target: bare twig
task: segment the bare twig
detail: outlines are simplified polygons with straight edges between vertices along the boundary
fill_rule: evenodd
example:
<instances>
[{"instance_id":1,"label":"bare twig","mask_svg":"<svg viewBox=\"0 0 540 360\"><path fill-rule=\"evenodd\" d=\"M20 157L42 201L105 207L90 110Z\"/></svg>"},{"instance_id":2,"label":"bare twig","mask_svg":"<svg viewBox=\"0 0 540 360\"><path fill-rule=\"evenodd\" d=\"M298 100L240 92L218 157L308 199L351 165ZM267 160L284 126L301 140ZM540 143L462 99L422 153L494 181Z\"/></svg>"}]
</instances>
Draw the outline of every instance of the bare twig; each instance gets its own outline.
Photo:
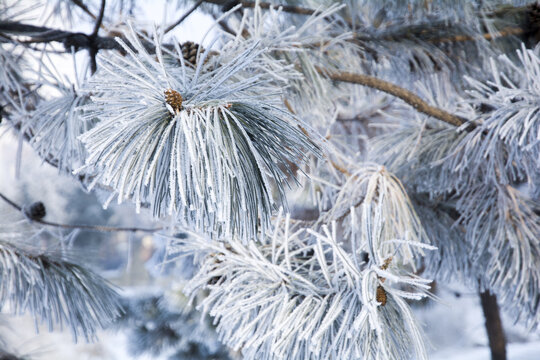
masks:
<instances>
[{"instance_id":1,"label":"bare twig","mask_svg":"<svg viewBox=\"0 0 540 360\"><path fill-rule=\"evenodd\" d=\"M95 37L97 36L99 29L102 24L103 19L104 15L105 9L106 0L102 0L101 3L100 11L97 19L95 23L93 31L90 36Z\"/></svg>"},{"instance_id":2,"label":"bare twig","mask_svg":"<svg viewBox=\"0 0 540 360\"><path fill-rule=\"evenodd\" d=\"M258 2L259 7L263 9L268 9L271 7L276 8L281 8L285 12L297 14L302 15L313 15L319 11L312 9L298 6L290 5L278 5L265 2ZM254 1L237 1L245 8L254 8L257 3ZM228 1L224 0L204 0L204 2L213 4L218 5L226 5Z\"/></svg>"},{"instance_id":3,"label":"bare twig","mask_svg":"<svg viewBox=\"0 0 540 360\"><path fill-rule=\"evenodd\" d=\"M24 36L29 38L25 43L35 43L58 42L62 43L69 50L71 46L77 51L83 49L88 49L94 45L100 49L114 49L121 50L122 48L113 37L104 37L96 36L93 45L90 36L83 33L66 31L39 26L32 25L18 22L0 22L0 33L9 34L16 36Z\"/></svg>"},{"instance_id":4,"label":"bare twig","mask_svg":"<svg viewBox=\"0 0 540 360\"><path fill-rule=\"evenodd\" d=\"M89 9L82 1L78 0L71 0L72 2L73 3L81 9L87 14L94 20L98 19L96 18L98 17L89 10ZM103 24L102 21L100 24L100 28L104 30L108 30L107 29Z\"/></svg>"},{"instance_id":5,"label":"bare twig","mask_svg":"<svg viewBox=\"0 0 540 360\"><path fill-rule=\"evenodd\" d=\"M40 26L36 26L18 22L0 22L0 43L1 37L10 34L13 36L23 36L29 38L25 40L25 43L46 43L57 42L62 43L69 52L72 47L74 51L79 51L85 49L89 49L94 46L99 50L117 50L123 52L125 51L120 44L116 41L115 37L109 36L97 36L93 38L89 35L79 32L74 32L61 30ZM149 53L155 53L155 45L151 42L140 39L142 44ZM165 44L162 46L173 51L174 46L170 44Z\"/></svg>"},{"instance_id":6,"label":"bare twig","mask_svg":"<svg viewBox=\"0 0 540 360\"><path fill-rule=\"evenodd\" d=\"M219 17L215 14L212 14L212 16L221 28L224 31L234 36L237 36L237 33L228 25L226 21L222 20L217 21Z\"/></svg>"},{"instance_id":7,"label":"bare twig","mask_svg":"<svg viewBox=\"0 0 540 360\"><path fill-rule=\"evenodd\" d=\"M38 219L37 218L31 219L26 215L24 208L7 197L4 194L0 193L0 198L14 208L20 212L30 221L38 223L43 225L66 229L74 229L95 231L102 232L140 232L153 233L159 231L163 229L162 227L154 228L123 227L116 227L96 225L78 224L65 224Z\"/></svg>"},{"instance_id":8,"label":"bare twig","mask_svg":"<svg viewBox=\"0 0 540 360\"><path fill-rule=\"evenodd\" d=\"M174 23L170 25L165 29L164 33L167 33L172 30L181 23L199 7L204 1L205 0L198 0L196 4L195 4L184 14Z\"/></svg>"},{"instance_id":9,"label":"bare twig","mask_svg":"<svg viewBox=\"0 0 540 360\"><path fill-rule=\"evenodd\" d=\"M10 205L11 206L17 210L21 212L23 211L23 210L22 206L19 205L11 200L1 193L0 194L0 198Z\"/></svg>"},{"instance_id":10,"label":"bare twig","mask_svg":"<svg viewBox=\"0 0 540 360\"><path fill-rule=\"evenodd\" d=\"M91 62L91 73L94 74L97 69L97 65L96 58L99 48L95 44L98 33L103 20L105 10L106 0L102 0L99 14L94 26L94 28L90 36L91 44L89 51L88 49Z\"/></svg>"},{"instance_id":11,"label":"bare twig","mask_svg":"<svg viewBox=\"0 0 540 360\"><path fill-rule=\"evenodd\" d=\"M417 95L406 89L394 84L372 76L356 73L331 71L321 68L317 68L317 71L322 75L327 76L331 79L337 81L359 84L385 92L401 99L418 111L455 126L460 126L468 122L468 120L458 116L454 115L436 107L430 105L423 100Z\"/></svg>"},{"instance_id":12,"label":"bare twig","mask_svg":"<svg viewBox=\"0 0 540 360\"><path fill-rule=\"evenodd\" d=\"M96 20L97 17L95 16L83 2L79 0L71 0L72 2L73 3L80 8L93 19Z\"/></svg>"}]
</instances>

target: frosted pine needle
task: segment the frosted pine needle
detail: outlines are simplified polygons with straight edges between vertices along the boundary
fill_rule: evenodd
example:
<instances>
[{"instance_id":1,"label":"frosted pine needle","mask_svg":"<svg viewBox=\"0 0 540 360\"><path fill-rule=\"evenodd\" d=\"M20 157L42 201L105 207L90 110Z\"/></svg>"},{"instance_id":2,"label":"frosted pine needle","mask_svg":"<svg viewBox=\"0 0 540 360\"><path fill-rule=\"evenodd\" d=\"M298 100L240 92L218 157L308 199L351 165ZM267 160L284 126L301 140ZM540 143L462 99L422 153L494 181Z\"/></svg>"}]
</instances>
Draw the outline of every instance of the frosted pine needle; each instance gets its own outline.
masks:
<instances>
[{"instance_id":1,"label":"frosted pine needle","mask_svg":"<svg viewBox=\"0 0 540 360\"><path fill-rule=\"evenodd\" d=\"M200 290L208 293L199 308L215 318L218 332L227 346L241 351L244 359L270 360L279 359L305 360L312 359L399 359L410 358L425 359L426 355L420 332L404 299L422 299L431 282L408 273L398 266L399 260L386 263L358 262L355 254L361 249L372 249L373 258L389 259L393 253L385 244L383 228L384 224L380 205L373 207L363 205L361 211L364 225L355 242L359 247L347 250L339 243L336 225L322 227L320 232L309 230L292 231L287 217L277 219L274 234L269 234L262 243L245 244L232 240L229 246L195 237L189 240L179 240L171 246L184 253L207 254L197 275L190 281L185 290L195 296ZM410 286L411 291L404 291L399 288L400 283Z\"/></svg>"},{"instance_id":2,"label":"frosted pine needle","mask_svg":"<svg viewBox=\"0 0 540 360\"><path fill-rule=\"evenodd\" d=\"M78 171L93 169L96 174L95 182L114 188L120 202L131 197L139 207L142 202L150 202L154 215L175 214L180 222L219 237L229 237L234 234L246 239L256 237L259 226L263 229L269 227L269 218L274 208L273 183L279 199L284 199L284 188L293 177L289 163L302 163L312 154L319 154L315 135L309 133L309 127L281 108L281 90L270 83L267 76L251 72L250 65L266 51L257 43L218 67L206 68L202 58L195 69L184 65L181 51L166 56L176 56L177 62L164 63L159 41L156 39L156 56L147 53L135 34L130 33L130 46L122 43L128 55L124 57L114 54L102 56L100 70L90 81L86 90L91 94L93 103L85 107L88 117L97 117L101 123L80 137L89 152L85 167Z\"/></svg>"},{"instance_id":3,"label":"frosted pine needle","mask_svg":"<svg viewBox=\"0 0 540 360\"><path fill-rule=\"evenodd\" d=\"M36 324L44 323L50 331L57 327L69 326L75 341L81 336L88 340L95 340L97 330L110 324L121 312L118 295L109 285L106 281L96 274L67 259L63 255L50 252L40 251L21 244L22 239L18 239L17 243L0 239L0 303L4 305L8 304L12 312L16 314L21 314L29 310L35 318Z\"/></svg>"}]
</instances>

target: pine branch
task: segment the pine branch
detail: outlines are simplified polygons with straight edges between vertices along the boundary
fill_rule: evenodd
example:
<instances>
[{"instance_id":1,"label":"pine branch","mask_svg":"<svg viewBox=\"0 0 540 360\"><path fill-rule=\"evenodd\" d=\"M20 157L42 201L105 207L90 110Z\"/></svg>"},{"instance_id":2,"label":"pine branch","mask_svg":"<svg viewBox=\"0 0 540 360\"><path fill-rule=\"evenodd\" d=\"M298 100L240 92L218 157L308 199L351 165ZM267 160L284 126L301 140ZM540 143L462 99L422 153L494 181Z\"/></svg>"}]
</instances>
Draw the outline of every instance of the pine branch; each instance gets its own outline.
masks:
<instances>
[{"instance_id":1,"label":"pine branch","mask_svg":"<svg viewBox=\"0 0 540 360\"><path fill-rule=\"evenodd\" d=\"M290 175L288 162L306 162L309 154L320 156L317 136L302 132L299 125L309 128L295 117L275 105L280 89L274 87L259 74L241 71L254 67L264 50L257 42L214 67L204 61L209 52L202 53L195 69L168 65L163 60L164 55L158 52L157 60L143 49L134 32L128 35L135 52L125 45L126 57L115 54L102 58L104 71L91 78L83 91L95 94L92 104L86 107L86 119L100 119L98 124L80 137L88 152L84 167L74 170L96 172L96 182L115 188L119 202L129 199L135 202L137 207L143 202L149 202L156 217L173 212L179 221L187 223L200 231L211 231L217 236L228 237L233 234L249 240L257 235L257 228L269 228L269 217L275 207L272 191L281 202L284 198L286 182ZM176 64L185 62L181 54L167 53ZM268 95L262 103L259 94L264 92ZM274 180L275 188L269 186L269 177ZM140 156L131 156L135 148Z\"/></svg>"},{"instance_id":2,"label":"pine branch","mask_svg":"<svg viewBox=\"0 0 540 360\"><path fill-rule=\"evenodd\" d=\"M241 244L232 240L228 245L196 237L175 243L179 250L207 255L201 263L201 269L184 289L187 293L193 295L202 290L209 292L199 307L214 317L222 340L234 349L241 349L245 359L344 359L356 358L361 354L364 359L378 359L427 358L420 333L403 298L419 300L425 296L429 281L408 274L395 264L402 262L401 251L395 251L389 232L383 230L380 202L377 206L362 206L361 228L348 243L347 250L341 245L343 240L340 233L338 243L335 224L330 228L323 226L320 233L307 229L297 231L288 228L290 219L278 217L274 234L259 243ZM414 291L402 291L389 283L409 283ZM369 251L369 260L365 261L359 258L362 250ZM406 246L425 246L412 240ZM401 260L390 263L391 253ZM393 336L397 333L407 336Z\"/></svg>"},{"instance_id":3,"label":"pine branch","mask_svg":"<svg viewBox=\"0 0 540 360\"><path fill-rule=\"evenodd\" d=\"M144 295L140 294L121 299L125 313L115 322L114 327L127 333L128 341L128 350L134 356L147 355L153 358L164 357L167 353L168 359L227 360L231 359L225 346L219 341L213 325L208 317L204 317L190 305L182 306L188 300L179 294L172 297L163 295Z\"/></svg>"},{"instance_id":4,"label":"pine branch","mask_svg":"<svg viewBox=\"0 0 540 360\"><path fill-rule=\"evenodd\" d=\"M66 49L73 47L75 51L95 47L98 49L108 49L123 50L113 37L105 37L97 36L93 38L89 35L83 33L59 30L41 26L37 26L16 22L0 22L0 33L11 34L17 36L23 36L31 38L25 41L27 43L45 43L58 42L63 44Z\"/></svg>"},{"instance_id":5,"label":"pine branch","mask_svg":"<svg viewBox=\"0 0 540 360\"><path fill-rule=\"evenodd\" d=\"M23 246L19 240L16 245L0 239L0 303L4 305L8 304L13 314L20 314L29 311L38 319L47 324L49 330L53 330L54 326L69 326L75 340L82 335L86 340L94 340L98 328L102 328L115 318L119 316L121 312L117 294L103 278L58 254L40 251L32 248Z\"/></svg>"},{"instance_id":6,"label":"pine branch","mask_svg":"<svg viewBox=\"0 0 540 360\"><path fill-rule=\"evenodd\" d=\"M423 100L417 95L406 89L399 86L373 76L349 72L331 71L321 68L316 69L321 75L326 76L333 80L338 81L364 85L384 92L399 98L406 102L419 112L423 113L450 124L458 127L470 121L460 117L449 113L442 109L430 105ZM473 123L469 123L469 126L474 126Z\"/></svg>"},{"instance_id":7,"label":"pine branch","mask_svg":"<svg viewBox=\"0 0 540 360\"><path fill-rule=\"evenodd\" d=\"M29 216L29 215L25 208L10 199L6 196L0 192L0 198L14 208L20 212L27 218L31 221L44 225L58 228L67 229L74 229L95 231L102 232L139 232L154 233L163 229L163 227L147 229L149 228L129 227L115 227L99 225L73 224L66 224L55 222L47 221L40 218L33 217Z\"/></svg>"},{"instance_id":8,"label":"pine branch","mask_svg":"<svg viewBox=\"0 0 540 360\"><path fill-rule=\"evenodd\" d=\"M277 5L269 3L264 2L246 1L236 1L236 3L241 4L245 8L253 8L258 5L261 9L279 8L285 12L301 15L305 15L310 16L316 14L317 10L312 9L299 6L289 5ZM212 4L226 6L224 5L229 5L230 1L224 0L204 0L204 2Z\"/></svg>"}]
</instances>

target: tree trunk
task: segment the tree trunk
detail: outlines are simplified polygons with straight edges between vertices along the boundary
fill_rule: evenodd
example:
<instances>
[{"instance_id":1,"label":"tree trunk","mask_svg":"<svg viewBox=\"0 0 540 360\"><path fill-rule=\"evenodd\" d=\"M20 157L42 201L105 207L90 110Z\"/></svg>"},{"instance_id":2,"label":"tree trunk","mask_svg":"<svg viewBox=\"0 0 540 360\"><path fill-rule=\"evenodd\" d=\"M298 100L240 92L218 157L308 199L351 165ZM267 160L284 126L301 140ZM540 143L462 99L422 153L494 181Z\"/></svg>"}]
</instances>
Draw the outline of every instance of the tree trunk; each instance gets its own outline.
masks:
<instances>
[{"instance_id":1,"label":"tree trunk","mask_svg":"<svg viewBox=\"0 0 540 360\"><path fill-rule=\"evenodd\" d=\"M489 341L489 344L491 352L491 360L506 360L506 341L503 328L496 296L487 291L480 293L481 303L485 319L485 324Z\"/></svg>"}]
</instances>

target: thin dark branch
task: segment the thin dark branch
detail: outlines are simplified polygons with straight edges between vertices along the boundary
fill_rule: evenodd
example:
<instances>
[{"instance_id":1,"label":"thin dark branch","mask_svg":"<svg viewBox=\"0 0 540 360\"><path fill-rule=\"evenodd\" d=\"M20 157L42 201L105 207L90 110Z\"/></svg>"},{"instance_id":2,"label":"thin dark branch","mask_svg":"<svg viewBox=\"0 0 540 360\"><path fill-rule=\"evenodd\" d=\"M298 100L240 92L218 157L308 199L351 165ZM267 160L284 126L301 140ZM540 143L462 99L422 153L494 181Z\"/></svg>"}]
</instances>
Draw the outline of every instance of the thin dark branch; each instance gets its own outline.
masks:
<instances>
[{"instance_id":1,"label":"thin dark branch","mask_svg":"<svg viewBox=\"0 0 540 360\"><path fill-rule=\"evenodd\" d=\"M217 21L218 20L218 16L216 14L212 14L213 17L218 23L222 30L234 36L238 35L237 34L227 23L226 21L222 20Z\"/></svg>"},{"instance_id":2,"label":"thin dark branch","mask_svg":"<svg viewBox=\"0 0 540 360\"><path fill-rule=\"evenodd\" d=\"M94 48L90 48L89 50L90 64L90 68L91 74L94 74L97 70L97 62L96 60L97 52Z\"/></svg>"},{"instance_id":3,"label":"thin dark branch","mask_svg":"<svg viewBox=\"0 0 540 360\"><path fill-rule=\"evenodd\" d=\"M96 39L98 35L99 29L102 23L104 15L105 10L106 0L102 0L99 14L94 26L94 28L90 36L89 36L91 44L90 48L88 50L90 58L91 66L91 73L93 74L97 71L97 66L96 57L99 49L96 45Z\"/></svg>"},{"instance_id":4,"label":"thin dark branch","mask_svg":"<svg viewBox=\"0 0 540 360\"><path fill-rule=\"evenodd\" d=\"M468 122L468 120L450 113L446 111L430 105L415 94L408 90L386 81L372 76L356 73L329 71L322 68L317 68L319 73L333 80L364 85L385 92L401 99L410 105L416 110L423 113L455 126L460 126ZM97 36L93 42L87 35L80 33L75 33L19 23L5 22L0 24L0 32L6 32L12 34L29 36L34 41L55 41L62 42L66 47L73 46L75 50L82 48L90 49L93 45L98 49L115 49L123 51L121 47L113 38ZM153 43L148 42L142 42L149 52L155 51ZM471 126L475 125L471 122Z\"/></svg>"},{"instance_id":5,"label":"thin dark branch","mask_svg":"<svg viewBox=\"0 0 540 360\"><path fill-rule=\"evenodd\" d=\"M313 15L319 11L312 9L298 6L290 5L278 5L265 2L259 2L259 7L263 9L268 9L271 7L276 8L281 8L285 12L297 14L302 15ZM245 8L254 8L258 4L254 1L237 1ZM213 4L218 5L225 5L229 2L226 0L205 0L204 2Z\"/></svg>"},{"instance_id":6,"label":"thin dark branch","mask_svg":"<svg viewBox=\"0 0 540 360\"><path fill-rule=\"evenodd\" d=\"M169 26L165 29L164 33L167 33L172 30L181 23L199 7L204 1L205 0L198 0L196 4L192 7L184 14L174 23Z\"/></svg>"},{"instance_id":7,"label":"thin dark branch","mask_svg":"<svg viewBox=\"0 0 540 360\"><path fill-rule=\"evenodd\" d=\"M102 232L142 232L153 233L164 229L161 227L149 229L150 228L128 227L117 227L96 225L78 224L65 224L38 219L30 219L26 214L24 208L7 197L4 194L0 193L0 198L17 210L23 214L30 221L38 223L43 225L66 229L74 229L95 231Z\"/></svg>"},{"instance_id":8,"label":"thin dark branch","mask_svg":"<svg viewBox=\"0 0 540 360\"><path fill-rule=\"evenodd\" d=\"M89 9L82 1L78 0L71 0L74 4L80 8L94 20L98 19L97 18L96 15L92 13ZM100 26L102 29L106 30L106 28L101 22Z\"/></svg>"},{"instance_id":9,"label":"thin dark branch","mask_svg":"<svg viewBox=\"0 0 540 360\"><path fill-rule=\"evenodd\" d=\"M0 22L0 33L29 37L29 39L25 41L29 43L60 42L68 49L72 47L77 51L83 49L89 49L92 45L91 37L83 33L66 31L16 22ZM114 49L121 50L121 47L113 37L104 37L96 36L94 43L95 46L100 49Z\"/></svg>"},{"instance_id":10,"label":"thin dark branch","mask_svg":"<svg viewBox=\"0 0 540 360\"><path fill-rule=\"evenodd\" d=\"M93 30L92 34L89 36L96 37L98 33L98 32L103 20L105 9L106 0L102 0L101 3L100 11Z\"/></svg>"},{"instance_id":11,"label":"thin dark branch","mask_svg":"<svg viewBox=\"0 0 540 360\"><path fill-rule=\"evenodd\" d=\"M97 18L82 1L78 0L71 0L72 2L73 3L80 8L93 19L95 20Z\"/></svg>"},{"instance_id":12,"label":"thin dark branch","mask_svg":"<svg viewBox=\"0 0 540 360\"><path fill-rule=\"evenodd\" d=\"M322 75L327 76L331 79L337 81L359 84L385 92L401 99L418 111L455 126L460 126L468 122L468 120L450 113L446 111L430 105L423 100L417 95L406 89L381 79L371 76L362 74L346 72L329 71L318 67L318 72Z\"/></svg>"},{"instance_id":13,"label":"thin dark branch","mask_svg":"<svg viewBox=\"0 0 540 360\"><path fill-rule=\"evenodd\" d=\"M0 198L3 200L11 206L17 210L21 212L23 211L23 210L22 206L19 205L11 200L1 193L0 194Z\"/></svg>"},{"instance_id":14,"label":"thin dark branch","mask_svg":"<svg viewBox=\"0 0 540 360\"><path fill-rule=\"evenodd\" d=\"M99 50L113 50L124 51L121 45L116 41L114 37L102 36L97 36L93 39L88 35L83 33L66 31L16 22L0 22L0 33L6 34L10 34L14 36L24 36L29 38L25 43L37 43L58 42L63 44L66 49L72 48L76 51L87 49L95 46ZM148 52L155 53L155 45L148 41L140 40ZM173 45L162 45L169 49L174 49Z\"/></svg>"}]
</instances>

